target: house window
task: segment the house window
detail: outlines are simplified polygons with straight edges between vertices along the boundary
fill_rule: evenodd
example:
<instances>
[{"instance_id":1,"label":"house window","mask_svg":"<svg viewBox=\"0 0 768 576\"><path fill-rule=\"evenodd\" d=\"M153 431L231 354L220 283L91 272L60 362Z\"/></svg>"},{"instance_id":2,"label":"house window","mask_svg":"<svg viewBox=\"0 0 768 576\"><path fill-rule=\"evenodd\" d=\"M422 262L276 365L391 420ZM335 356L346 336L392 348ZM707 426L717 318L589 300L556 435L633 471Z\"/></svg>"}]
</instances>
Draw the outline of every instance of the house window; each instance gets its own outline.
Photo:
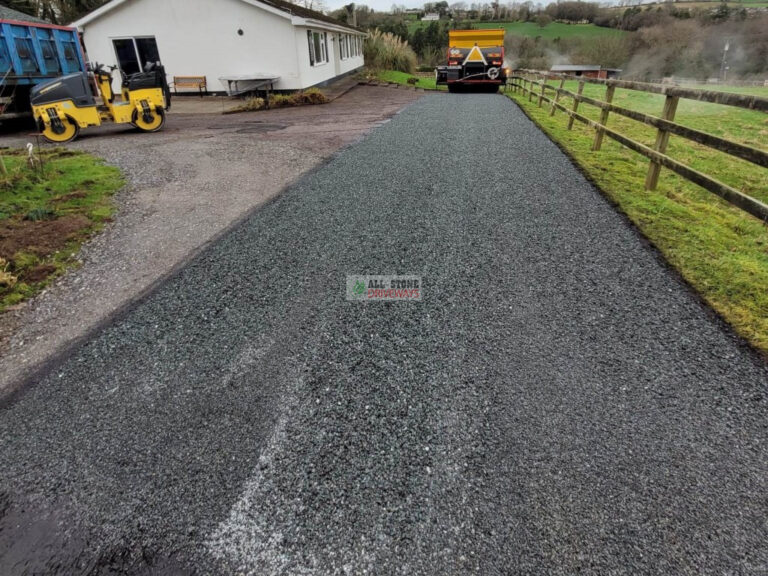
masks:
<instances>
[{"instance_id":1,"label":"house window","mask_svg":"<svg viewBox=\"0 0 768 576\"><path fill-rule=\"evenodd\" d=\"M339 35L339 48L340 58L343 60L359 56L361 53L361 46L359 36L346 35Z\"/></svg>"},{"instance_id":2,"label":"house window","mask_svg":"<svg viewBox=\"0 0 768 576\"><path fill-rule=\"evenodd\" d=\"M313 66L323 64L328 62L327 35L325 32L310 31L307 32L308 36L308 41L310 64Z\"/></svg>"},{"instance_id":3,"label":"house window","mask_svg":"<svg viewBox=\"0 0 768 576\"><path fill-rule=\"evenodd\" d=\"M134 38L128 38L114 39L113 44L119 67L124 73L128 75L144 71L144 68L147 63L152 63L160 61L156 40L154 37L138 37Z\"/></svg>"}]
</instances>

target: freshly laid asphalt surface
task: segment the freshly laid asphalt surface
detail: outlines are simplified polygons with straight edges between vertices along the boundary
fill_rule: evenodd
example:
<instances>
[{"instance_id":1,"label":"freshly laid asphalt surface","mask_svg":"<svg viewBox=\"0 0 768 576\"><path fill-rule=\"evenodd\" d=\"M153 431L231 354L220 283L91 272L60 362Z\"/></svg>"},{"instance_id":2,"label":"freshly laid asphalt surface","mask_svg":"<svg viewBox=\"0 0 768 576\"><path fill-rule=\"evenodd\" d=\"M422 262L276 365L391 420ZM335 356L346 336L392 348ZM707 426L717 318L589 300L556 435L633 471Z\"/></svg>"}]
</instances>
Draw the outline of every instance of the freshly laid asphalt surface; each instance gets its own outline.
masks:
<instances>
[{"instance_id":1,"label":"freshly laid asphalt surface","mask_svg":"<svg viewBox=\"0 0 768 576\"><path fill-rule=\"evenodd\" d=\"M269 203L52 370L30 383L0 411L0 574L768 574L768 372L763 362L708 311L548 139L505 97L488 95L436 95L425 97ZM421 303L356 303L345 300L346 274L420 274L425 288Z\"/></svg>"}]
</instances>

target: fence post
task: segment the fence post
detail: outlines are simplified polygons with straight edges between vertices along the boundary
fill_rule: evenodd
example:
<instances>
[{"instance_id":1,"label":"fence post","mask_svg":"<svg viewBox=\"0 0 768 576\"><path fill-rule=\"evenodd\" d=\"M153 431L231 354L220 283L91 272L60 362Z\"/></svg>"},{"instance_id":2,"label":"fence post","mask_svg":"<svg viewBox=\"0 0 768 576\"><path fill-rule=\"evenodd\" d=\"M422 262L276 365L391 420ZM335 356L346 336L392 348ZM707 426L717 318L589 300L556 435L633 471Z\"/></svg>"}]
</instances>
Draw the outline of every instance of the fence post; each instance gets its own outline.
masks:
<instances>
[{"instance_id":1,"label":"fence post","mask_svg":"<svg viewBox=\"0 0 768 576\"><path fill-rule=\"evenodd\" d=\"M584 87L585 83L582 81L580 81L578 87L577 94L580 96L583 92ZM574 113L578 111L579 105L579 99L574 99L572 110ZM574 117L569 115L568 126L567 125L568 131L572 129L574 121Z\"/></svg>"},{"instance_id":2,"label":"fence post","mask_svg":"<svg viewBox=\"0 0 768 576\"><path fill-rule=\"evenodd\" d=\"M674 119L679 100L678 96L667 95L666 98L661 118L670 122L674 121ZM651 161L645 183L646 190L655 190L657 186L661 167L659 163ZM660 128L659 127L654 146L654 150L664 154L669 140L669 132Z\"/></svg>"},{"instance_id":3,"label":"fence post","mask_svg":"<svg viewBox=\"0 0 768 576\"><path fill-rule=\"evenodd\" d=\"M529 78L529 102L532 102L533 94L533 90L534 86L533 84L533 80Z\"/></svg>"},{"instance_id":4,"label":"fence post","mask_svg":"<svg viewBox=\"0 0 768 576\"><path fill-rule=\"evenodd\" d=\"M549 116L554 116L560 97L560 92L564 87L565 82L565 78L562 77L559 84L558 90L555 95L549 114Z\"/></svg>"},{"instance_id":5,"label":"fence post","mask_svg":"<svg viewBox=\"0 0 768 576\"><path fill-rule=\"evenodd\" d=\"M596 128L596 131L592 147L592 151L599 151L603 142L604 132L601 128ZM615 86L609 85L606 90L605 102L611 104L615 91ZM609 111L606 109L601 109L599 123L604 126L606 125L609 117Z\"/></svg>"},{"instance_id":6,"label":"fence post","mask_svg":"<svg viewBox=\"0 0 768 576\"><path fill-rule=\"evenodd\" d=\"M545 75L542 75L541 82L541 86L540 93L538 101L538 107L541 108L543 103L543 98L545 97L545 93L546 83L547 79Z\"/></svg>"}]
</instances>

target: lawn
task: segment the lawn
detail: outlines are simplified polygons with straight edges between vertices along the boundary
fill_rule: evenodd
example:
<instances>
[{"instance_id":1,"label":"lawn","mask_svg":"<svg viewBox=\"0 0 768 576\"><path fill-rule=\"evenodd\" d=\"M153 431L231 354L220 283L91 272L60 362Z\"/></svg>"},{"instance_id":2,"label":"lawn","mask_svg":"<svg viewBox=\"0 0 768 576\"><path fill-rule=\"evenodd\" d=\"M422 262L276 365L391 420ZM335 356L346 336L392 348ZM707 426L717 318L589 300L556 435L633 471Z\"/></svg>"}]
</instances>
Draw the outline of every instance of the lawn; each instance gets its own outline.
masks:
<instances>
[{"instance_id":1,"label":"lawn","mask_svg":"<svg viewBox=\"0 0 768 576\"><path fill-rule=\"evenodd\" d=\"M651 193L643 190L648 161L607 138L600 153L590 151L594 131L576 121L572 131L567 130L566 115L559 111L551 118L546 106L539 108L518 93L509 95L557 142L566 150L604 192L640 229L692 286L745 338L764 353L768 350L768 225L726 203L713 194L663 169L657 190ZM768 151L768 114L706 103L682 100L679 105L676 122ZM667 151L672 157L768 203L768 170L673 136ZM613 101L618 105L656 115L662 110L663 96L618 90ZM645 144L652 144L656 135L653 129L612 113L608 122L609 126ZM587 83L584 94L601 99L605 88ZM590 106L582 105L579 112L596 120L600 112ZM737 91L768 95L768 89L743 88ZM564 97L561 103L570 107L573 100ZM575 90L575 82L565 87Z\"/></svg>"},{"instance_id":2,"label":"lawn","mask_svg":"<svg viewBox=\"0 0 768 576\"><path fill-rule=\"evenodd\" d=\"M547 39L578 37L594 38L604 36L620 36L627 32L611 28L601 27L590 24L569 24L558 22L553 22L542 28L538 24L531 22L485 22L473 21L472 25L476 28L484 29L493 28L504 28L507 35L512 35L534 37L540 36ZM409 32L411 33L418 28L428 26L429 22L418 21L409 23Z\"/></svg>"},{"instance_id":3,"label":"lawn","mask_svg":"<svg viewBox=\"0 0 768 576\"><path fill-rule=\"evenodd\" d=\"M124 184L118 170L87 154L60 148L41 152L41 165L34 168L28 167L26 150L0 150L8 175L0 174L0 312L36 294L67 268L77 263L76 254L81 244L110 220L114 210L111 195Z\"/></svg>"},{"instance_id":4,"label":"lawn","mask_svg":"<svg viewBox=\"0 0 768 576\"><path fill-rule=\"evenodd\" d=\"M434 74L430 77L422 77L402 72L390 70L378 70L374 71L368 71L367 74L372 75L379 81L384 82L399 84L407 86L413 86L407 81L412 78L416 78L419 80L415 85L416 87L431 90L446 90L446 86L437 86Z\"/></svg>"}]
</instances>

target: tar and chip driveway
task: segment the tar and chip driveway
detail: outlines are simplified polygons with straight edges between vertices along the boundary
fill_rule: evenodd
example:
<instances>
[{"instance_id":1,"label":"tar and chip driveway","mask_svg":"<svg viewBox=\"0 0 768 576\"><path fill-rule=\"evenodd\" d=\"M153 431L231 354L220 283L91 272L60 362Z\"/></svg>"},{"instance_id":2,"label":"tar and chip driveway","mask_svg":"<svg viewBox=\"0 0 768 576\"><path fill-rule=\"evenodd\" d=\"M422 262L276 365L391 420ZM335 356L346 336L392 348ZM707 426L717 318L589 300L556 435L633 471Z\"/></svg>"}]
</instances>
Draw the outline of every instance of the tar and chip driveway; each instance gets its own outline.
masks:
<instances>
[{"instance_id":1,"label":"tar and chip driveway","mask_svg":"<svg viewBox=\"0 0 768 576\"><path fill-rule=\"evenodd\" d=\"M507 98L487 95L429 95L269 203L4 409L0 423L4 524L0 529L0 573L21 574L23 566L54 566L63 573L133 573L199 574L765 574L768 570L768 374L763 364L699 303L565 158ZM348 302L344 283L348 274L414 274L424 279L420 303Z\"/></svg>"}]
</instances>

